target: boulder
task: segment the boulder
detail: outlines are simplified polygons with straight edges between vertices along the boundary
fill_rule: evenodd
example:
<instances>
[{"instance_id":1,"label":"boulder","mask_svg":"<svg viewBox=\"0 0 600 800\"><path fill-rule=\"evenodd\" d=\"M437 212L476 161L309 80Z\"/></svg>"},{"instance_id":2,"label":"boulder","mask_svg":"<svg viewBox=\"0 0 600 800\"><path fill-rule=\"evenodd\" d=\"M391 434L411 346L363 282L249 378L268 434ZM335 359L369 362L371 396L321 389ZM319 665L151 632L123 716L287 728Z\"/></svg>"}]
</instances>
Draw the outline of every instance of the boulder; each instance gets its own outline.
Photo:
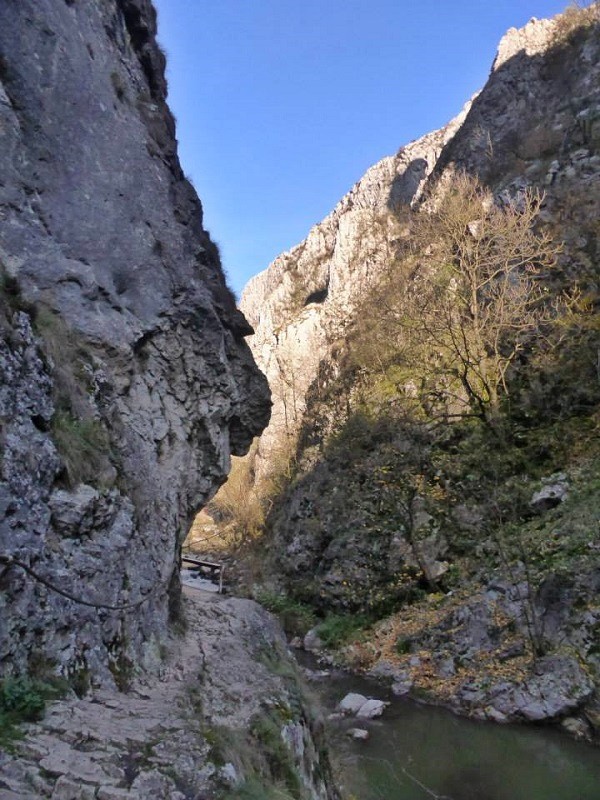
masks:
<instances>
[{"instance_id":1,"label":"boulder","mask_svg":"<svg viewBox=\"0 0 600 800\"><path fill-rule=\"evenodd\" d=\"M310 652L317 652L323 649L323 643L318 634L316 628L312 628L305 636L303 642L304 649Z\"/></svg>"},{"instance_id":2,"label":"boulder","mask_svg":"<svg viewBox=\"0 0 600 800\"><path fill-rule=\"evenodd\" d=\"M561 727L577 739L589 739L591 736L591 729L590 725L586 720L579 717L567 717L561 721Z\"/></svg>"},{"instance_id":3,"label":"boulder","mask_svg":"<svg viewBox=\"0 0 600 800\"><path fill-rule=\"evenodd\" d=\"M370 719L378 717L382 715L385 708L389 704L383 701L375 699L370 699L360 707L356 714L357 718Z\"/></svg>"},{"instance_id":4,"label":"boulder","mask_svg":"<svg viewBox=\"0 0 600 800\"><path fill-rule=\"evenodd\" d=\"M483 702L489 699L489 705L508 719L534 721L551 720L561 718L583 705L593 692L593 685L590 678L574 657L557 655L551 655L538 660L534 673L519 684L504 682L497 684L478 698L474 696L472 700Z\"/></svg>"},{"instance_id":5,"label":"boulder","mask_svg":"<svg viewBox=\"0 0 600 800\"><path fill-rule=\"evenodd\" d=\"M397 675L396 679L391 688L394 695L401 696L409 693L413 686L413 681L408 672L406 673Z\"/></svg>"},{"instance_id":6,"label":"boulder","mask_svg":"<svg viewBox=\"0 0 600 800\"><path fill-rule=\"evenodd\" d=\"M167 776L161 773L157 770L141 771L132 784L131 788L144 797L151 797L155 800L185 800L185 795L179 792L174 782Z\"/></svg>"},{"instance_id":7,"label":"boulder","mask_svg":"<svg viewBox=\"0 0 600 800\"><path fill-rule=\"evenodd\" d=\"M566 499L568 492L568 482L565 473L558 473L544 480L542 488L533 495L530 504L531 508L538 513L542 513L561 504Z\"/></svg>"},{"instance_id":8,"label":"boulder","mask_svg":"<svg viewBox=\"0 0 600 800\"><path fill-rule=\"evenodd\" d=\"M319 681L330 677L331 675L330 670L312 670L307 668L302 671L307 680L313 682Z\"/></svg>"},{"instance_id":9,"label":"boulder","mask_svg":"<svg viewBox=\"0 0 600 800\"><path fill-rule=\"evenodd\" d=\"M366 703L368 698L358 693L349 693L342 699L338 705L338 707L344 714L356 714L362 706Z\"/></svg>"},{"instance_id":10,"label":"boulder","mask_svg":"<svg viewBox=\"0 0 600 800\"><path fill-rule=\"evenodd\" d=\"M371 719L381 716L388 703L384 701L366 697L357 693L348 693L338 705L339 710L345 714L350 715L354 715L359 718L366 719Z\"/></svg>"}]
</instances>

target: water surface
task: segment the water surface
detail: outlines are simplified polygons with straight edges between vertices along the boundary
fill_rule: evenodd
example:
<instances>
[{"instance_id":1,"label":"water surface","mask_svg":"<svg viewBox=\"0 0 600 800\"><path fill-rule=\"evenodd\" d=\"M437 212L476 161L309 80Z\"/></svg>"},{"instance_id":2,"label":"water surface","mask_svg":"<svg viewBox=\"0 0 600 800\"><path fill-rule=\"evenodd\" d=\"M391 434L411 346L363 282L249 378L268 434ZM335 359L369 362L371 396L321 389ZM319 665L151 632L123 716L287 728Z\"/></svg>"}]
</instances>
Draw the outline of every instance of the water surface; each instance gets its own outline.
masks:
<instances>
[{"instance_id":1,"label":"water surface","mask_svg":"<svg viewBox=\"0 0 600 800\"><path fill-rule=\"evenodd\" d=\"M503 726L460 718L448 711L394 696L379 684L340 674L313 684L327 714L346 693L352 691L391 702L380 720L365 721L348 718L331 724L330 744L338 763L345 796L366 800L425 800L430 797L458 800L600 800L600 748L576 742L561 732L547 727L519 726ZM370 735L368 742L355 742L346 733L350 727L368 728Z\"/></svg>"}]
</instances>

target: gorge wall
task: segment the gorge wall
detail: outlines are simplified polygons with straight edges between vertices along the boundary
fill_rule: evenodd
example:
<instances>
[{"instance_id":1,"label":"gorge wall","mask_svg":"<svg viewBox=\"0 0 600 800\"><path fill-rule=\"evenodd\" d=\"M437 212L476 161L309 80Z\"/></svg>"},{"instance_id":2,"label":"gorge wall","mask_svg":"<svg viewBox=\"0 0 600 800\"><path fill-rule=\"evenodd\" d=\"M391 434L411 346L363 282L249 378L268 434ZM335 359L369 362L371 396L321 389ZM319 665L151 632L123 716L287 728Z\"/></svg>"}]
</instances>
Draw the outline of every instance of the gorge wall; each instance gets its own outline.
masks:
<instances>
[{"instance_id":1,"label":"gorge wall","mask_svg":"<svg viewBox=\"0 0 600 800\"><path fill-rule=\"evenodd\" d=\"M372 168L304 242L279 258L246 286L241 306L257 333L250 346L273 387L273 420L253 450L255 479L281 468L279 450L286 449L291 466L268 499L266 585L312 607L322 619L327 614L363 615L363 624L388 615L374 633L347 646L344 657L358 669L371 669L395 681L400 693L415 686L467 713L496 720L561 718L587 703L586 717L568 724L587 735L599 729L597 694L600 617L595 599L599 577L594 516L598 503L596 425L599 402L596 365L600 230L600 8L594 3L589 9L571 10L552 20L534 20L504 36L486 85L449 126L412 143ZM508 374L497 427L473 420L475 412L449 423L456 405L428 417L431 396L422 396L413 374L435 373L440 348L431 347L418 366L393 353L394 336L386 337L381 320L406 313L394 287L403 258L425 274L439 244L431 224L425 240L416 235L453 192L462 174L486 197L476 216L462 221L474 243L490 207L518 214L536 197L535 231L554 243L556 263L538 276L539 286L559 304L571 302L552 347L525 339ZM388 328L402 342L402 326ZM457 401L468 407L459 383Z\"/></svg>"},{"instance_id":2,"label":"gorge wall","mask_svg":"<svg viewBox=\"0 0 600 800\"><path fill-rule=\"evenodd\" d=\"M500 43L488 82L453 121L438 131L423 136L371 168L323 221L315 226L302 243L277 258L266 270L250 280L243 292L241 308L256 331L250 345L272 388L274 405L270 424L259 440L258 472L262 453L268 453L283 431L298 432L305 411L308 388L315 388L319 368L328 363L351 326L353 311L368 289L385 270L403 228L390 212L403 207L417 207L421 198L458 170L477 176L501 198L514 196L529 186L545 192L544 215L547 220L560 211L566 194L590 186L595 191L585 192L579 217L589 220L593 213L598 176L598 140L600 136L600 93L597 82L597 35L564 46L560 42L560 24L555 20L532 20L522 30L511 29Z\"/></svg>"},{"instance_id":3,"label":"gorge wall","mask_svg":"<svg viewBox=\"0 0 600 800\"><path fill-rule=\"evenodd\" d=\"M133 662L152 658L170 618L177 617L179 548L195 511L207 501L226 477L231 453L242 455L269 418L269 390L243 339L251 330L226 287L216 248L203 228L201 202L179 166L173 118L166 104L165 59L156 42L156 15L149 0L117 0L80 3L69 0L10 0L0 5L0 478L0 674L45 667L87 680L119 682Z\"/></svg>"},{"instance_id":4,"label":"gorge wall","mask_svg":"<svg viewBox=\"0 0 600 800\"><path fill-rule=\"evenodd\" d=\"M270 424L260 437L255 465L258 475L268 469L269 454L283 438L295 436L299 431L306 409L307 394L316 381L321 365L331 362L331 354L350 327L356 302L384 269L391 252L397 228L388 211L417 201L446 144L450 141L465 119L470 102L457 118L440 130L426 135L373 166L339 203L329 216L311 230L306 240L277 258L266 270L250 280L244 290L240 306L255 331L251 346L254 356L268 379L273 393L273 409Z\"/></svg>"}]
</instances>

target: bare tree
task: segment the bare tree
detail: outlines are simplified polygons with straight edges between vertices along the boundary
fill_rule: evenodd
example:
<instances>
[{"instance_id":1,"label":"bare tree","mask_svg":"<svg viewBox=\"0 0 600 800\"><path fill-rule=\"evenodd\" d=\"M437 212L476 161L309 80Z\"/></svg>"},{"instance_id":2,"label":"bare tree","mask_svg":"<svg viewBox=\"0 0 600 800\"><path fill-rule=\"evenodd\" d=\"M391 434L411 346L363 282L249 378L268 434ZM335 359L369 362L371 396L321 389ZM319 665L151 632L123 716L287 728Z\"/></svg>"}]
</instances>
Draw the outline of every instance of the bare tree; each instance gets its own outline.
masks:
<instances>
[{"instance_id":1,"label":"bare tree","mask_svg":"<svg viewBox=\"0 0 600 800\"><path fill-rule=\"evenodd\" d=\"M557 314L547 301L547 292L539 278L554 266L561 247L547 233L536 231L536 225L543 197L533 190L527 190L518 201L499 206L477 180L460 174L439 201L435 210L416 214L413 222L409 246L400 254L372 303L381 316L378 343L372 346L379 362L383 351L386 359L407 365L422 397L427 396L462 415L473 413L489 422L496 418L501 394L507 392L507 372L519 353L542 333L544 327Z\"/></svg>"}]
</instances>

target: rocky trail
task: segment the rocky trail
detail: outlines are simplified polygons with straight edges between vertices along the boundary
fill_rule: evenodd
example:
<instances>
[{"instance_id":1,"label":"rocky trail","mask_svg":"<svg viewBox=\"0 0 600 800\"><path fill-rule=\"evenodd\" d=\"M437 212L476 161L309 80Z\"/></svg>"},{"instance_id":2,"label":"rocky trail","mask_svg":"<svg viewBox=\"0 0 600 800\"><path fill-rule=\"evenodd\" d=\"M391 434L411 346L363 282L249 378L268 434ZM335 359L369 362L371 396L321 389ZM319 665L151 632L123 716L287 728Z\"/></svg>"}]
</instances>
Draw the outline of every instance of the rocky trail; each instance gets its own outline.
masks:
<instances>
[{"instance_id":1,"label":"rocky trail","mask_svg":"<svg viewBox=\"0 0 600 800\"><path fill-rule=\"evenodd\" d=\"M185 797L172 777L173 769L197 776L203 772L203 782L208 784L217 771L207 763L209 749L199 731L190 702L191 694L200 687L203 657L198 628L204 605L214 600L195 592L187 601L190 630L184 639L172 641L169 662L155 678L141 680L128 694L104 689L94 691L86 698L69 698L55 703L42 722L29 727L14 756L5 756L0 771L1 799L48 797L65 800L96 798L106 800L152 796L173 800Z\"/></svg>"},{"instance_id":2,"label":"rocky trail","mask_svg":"<svg viewBox=\"0 0 600 800\"><path fill-rule=\"evenodd\" d=\"M0 753L0 800L36 800L41 797L60 800L181 800L221 796L245 777L216 745L217 731L249 732L252 722L265 706L285 703L286 694L282 678L274 674L265 660L257 659L257 652L275 655L284 651L285 643L275 621L254 602L186 589L184 601L188 627L185 637L172 639L164 662L155 675L136 680L128 692L97 688L84 698L68 697L53 704L42 721L27 727L24 738L16 743L13 754ZM296 742L304 752L302 726L286 725L291 749ZM328 797L323 785L310 797Z\"/></svg>"}]
</instances>

